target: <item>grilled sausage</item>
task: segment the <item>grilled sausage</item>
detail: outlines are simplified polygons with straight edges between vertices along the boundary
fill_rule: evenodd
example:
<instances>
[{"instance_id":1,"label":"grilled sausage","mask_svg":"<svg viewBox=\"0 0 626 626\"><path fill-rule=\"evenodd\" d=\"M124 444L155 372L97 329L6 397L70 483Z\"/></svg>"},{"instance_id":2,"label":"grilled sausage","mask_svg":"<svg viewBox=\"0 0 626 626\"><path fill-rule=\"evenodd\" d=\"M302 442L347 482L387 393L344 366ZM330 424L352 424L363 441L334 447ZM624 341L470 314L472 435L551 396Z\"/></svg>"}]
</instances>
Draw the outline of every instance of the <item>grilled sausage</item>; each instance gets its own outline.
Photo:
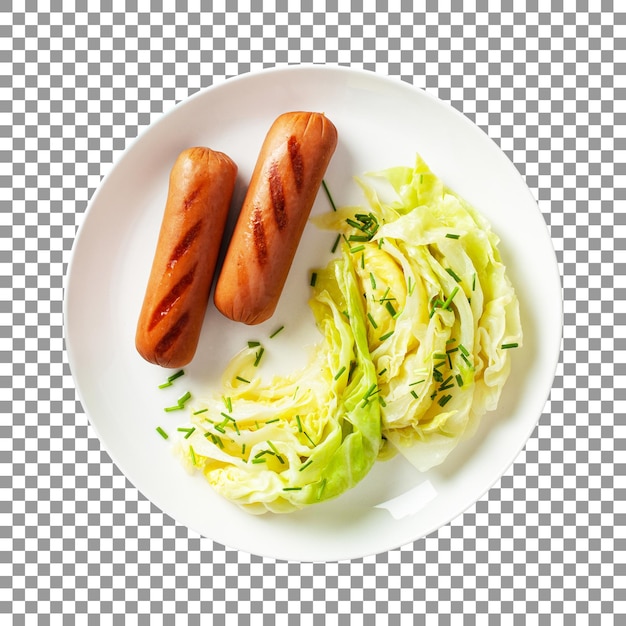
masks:
<instances>
[{"instance_id":1,"label":"grilled sausage","mask_svg":"<svg viewBox=\"0 0 626 626\"><path fill-rule=\"evenodd\" d=\"M270 129L262 146L225 258L216 286L214 301L219 311L228 318L248 324L258 324L270 318L274 312L285 283L302 234L327 167L337 145L337 132L335 127L322 113L292 112L279 116Z\"/></svg>"},{"instance_id":2,"label":"grilled sausage","mask_svg":"<svg viewBox=\"0 0 626 626\"><path fill-rule=\"evenodd\" d=\"M135 344L139 354L149 362L166 367L180 367L189 363L195 354L205 314L219 250L237 175L237 165L226 155L201 146L184 150L178 157L170 173L168 194L156 250L137 327Z\"/></svg>"}]
</instances>

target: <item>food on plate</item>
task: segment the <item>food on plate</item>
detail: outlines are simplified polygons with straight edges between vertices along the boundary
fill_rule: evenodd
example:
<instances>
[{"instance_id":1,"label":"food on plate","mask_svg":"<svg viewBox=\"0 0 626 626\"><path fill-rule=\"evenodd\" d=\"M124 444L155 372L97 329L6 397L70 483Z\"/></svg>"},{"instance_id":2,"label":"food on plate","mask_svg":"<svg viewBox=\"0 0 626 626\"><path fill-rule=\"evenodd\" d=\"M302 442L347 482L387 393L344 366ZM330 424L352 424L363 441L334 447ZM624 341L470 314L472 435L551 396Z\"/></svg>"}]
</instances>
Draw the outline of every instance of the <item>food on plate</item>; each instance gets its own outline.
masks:
<instances>
[{"instance_id":1,"label":"food on plate","mask_svg":"<svg viewBox=\"0 0 626 626\"><path fill-rule=\"evenodd\" d=\"M272 125L263 143L216 285L214 301L219 311L228 318L248 324L258 324L270 318L276 307L321 182L337 144L337 129L323 113L297 111L280 115Z\"/></svg>"},{"instance_id":2,"label":"food on plate","mask_svg":"<svg viewBox=\"0 0 626 626\"><path fill-rule=\"evenodd\" d=\"M194 407L191 422L178 444L182 459L191 470L200 470L218 493L253 513L288 512L341 494L364 478L376 461L400 453L422 472L442 463L464 436L472 434L484 412L495 409L510 371L511 349L523 345L518 301L498 249L499 241L482 215L442 183L418 156L416 167L398 167L358 178L368 204L363 207L344 207L313 219L318 226L340 232L341 253L315 274L310 305L322 335L307 366L291 375L262 380L260 363L264 347L254 343L233 358L223 375L222 385Z\"/></svg>"},{"instance_id":3,"label":"food on plate","mask_svg":"<svg viewBox=\"0 0 626 626\"><path fill-rule=\"evenodd\" d=\"M138 322L135 341L138 352L147 361L165 367L179 367L188 364L195 354L207 306L219 250L237 175L237 166L227 155L204 147L193 147L182 152L176 160L170 173L168 194L153 262Z\"/></svg>"}]
</instances>

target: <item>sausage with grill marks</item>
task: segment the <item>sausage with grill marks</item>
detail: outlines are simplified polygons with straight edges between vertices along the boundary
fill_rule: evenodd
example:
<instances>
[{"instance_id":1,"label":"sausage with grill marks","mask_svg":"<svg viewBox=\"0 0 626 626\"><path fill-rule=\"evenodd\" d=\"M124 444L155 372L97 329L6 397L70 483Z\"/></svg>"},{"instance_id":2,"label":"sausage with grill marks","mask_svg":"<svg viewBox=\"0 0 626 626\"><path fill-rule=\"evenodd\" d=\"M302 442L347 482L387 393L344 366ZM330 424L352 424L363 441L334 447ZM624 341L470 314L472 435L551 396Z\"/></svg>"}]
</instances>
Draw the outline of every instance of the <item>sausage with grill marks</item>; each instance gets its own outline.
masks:
<instances>
[{"instance_id":1,"label":"sausage with grill marks","mask_svg":"<svg viewBox=\"0 0 626 626\"><path fill-rule=\"evenodd\" d=\"M230 319L248 324L258 324L270 318L275 311L305 226L328 165L337 145L337 130L323 113L305 112L290 112L279 116L269 130L261 149L225 258L215 289L214 302L219 311Z\"/></svg>"},{"instance_id":2,"label":"sausage with grill marks","mask_svg":"<svg viewBox=\"0 0 626 626\"><path fill-rule=\"evenodd\" d=\"M180 367L189 363L195 354L208 302L216 264L237 174L237 166L227 155L201 146L184 150L176 160L170 174L168 193L157 245L136 332L135 343L139 354L149 362L165 367Z\"/></svg>"}]
</instances>

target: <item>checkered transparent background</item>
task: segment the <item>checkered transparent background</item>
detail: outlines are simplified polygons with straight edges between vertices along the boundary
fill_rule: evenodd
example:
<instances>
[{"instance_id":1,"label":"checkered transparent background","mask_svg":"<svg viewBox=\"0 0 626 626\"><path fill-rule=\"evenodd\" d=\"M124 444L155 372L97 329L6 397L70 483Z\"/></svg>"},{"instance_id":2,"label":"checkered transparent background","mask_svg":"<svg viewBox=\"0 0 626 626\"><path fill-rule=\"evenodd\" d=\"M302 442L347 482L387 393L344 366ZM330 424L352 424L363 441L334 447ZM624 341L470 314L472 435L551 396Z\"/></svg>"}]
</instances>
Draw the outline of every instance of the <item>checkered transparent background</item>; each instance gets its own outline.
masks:
<instances>
[{"instance_id":1,"label":"checkered transparent background","mask_svg":"<svg viewBox=\"0 0 626 626\"><path fill-rule=\"evenodd\" d=\"M625 323L626 38L626 7L618 1L392 2L295 2L226 1L72 2L25 0L0 7L0 266L0 403L0 623L110 623L201 623L201 615L217 624L236 613L243 624L265 615L268 623L338 623L351 613L354 623L414 623L599 624L626 623L626 600ZM368 558L324 565L278 562L232 551L173 523L130 485L101 448L78 401L64 351L62 324L63 279L78 222L99 182L130 139L176 103L200 89L241 73L300 61L338 63L399 76L454 105L496 140L525 178L550 228L563 280L565 322L562 354L551 394L532 439L507 473L476 505L442 529L403 548Z\"/></svg>"}]
</instances>

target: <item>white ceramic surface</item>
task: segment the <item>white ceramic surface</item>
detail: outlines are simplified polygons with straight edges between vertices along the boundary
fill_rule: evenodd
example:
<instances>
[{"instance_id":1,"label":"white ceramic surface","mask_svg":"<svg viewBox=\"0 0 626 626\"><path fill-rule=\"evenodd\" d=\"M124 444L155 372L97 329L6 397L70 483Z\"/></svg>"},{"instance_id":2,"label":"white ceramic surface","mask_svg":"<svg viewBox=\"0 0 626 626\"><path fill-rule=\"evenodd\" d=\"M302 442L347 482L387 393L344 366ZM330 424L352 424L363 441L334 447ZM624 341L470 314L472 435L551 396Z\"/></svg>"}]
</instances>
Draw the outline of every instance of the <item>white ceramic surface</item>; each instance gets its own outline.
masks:
<instances>
[{"instance_id":1,"label":"white ceramic surface","mask_svg":"<svg viewBox=\"0 0 626 626\"><path fill-rule=\"evenodd\" d=\"M543 217L520 175L496 144L464 116L432 96L397 79L340 67L293 66L237 77L196 94L171 110L136 139L103 180L80 225L67 275L64 312L68 356L79 397L103 446L131 482L160 509L191 529L229 547L272 558L305 561L330 561L357 558L395 548L431 533L466 510L490 488L515 460L537 423L549 394L560 350L562 323L561 285L555 255ZM267 367L288 370L306 361L306 347L319 339L307 303L309 270L328 261L334 235L308 224L277 311L271 320L254 328L228 321L210 305L196 357L173 387L159 391L158 386L171 372L144 362L134 349L134 334L164 206L169 172L178 153L191 145L204 145L226 152L240 166L234 206L240 203L267 128L280 113L295 109L323 111L338 127L339 143L325 179L338 205L363 201L353 176L369 171L413 163L417 151L443 180L488 218L501 239L501 252L520 299L525 347L514 352L512 373L497 411L486 415L476 435L460 444L444 464L422 475L400 457L377 465L356 488L337 499L288 515L251 516L218 497L201 477L188 475L155 429L159 425L173 433L184 417L162 409L189 389L195 396L217 381L227 360L250 339L264 339L281 324L286 328L272 341ZM321 191L312 212L317 213L330 209Z\"/></svg>"}]
</instances>

